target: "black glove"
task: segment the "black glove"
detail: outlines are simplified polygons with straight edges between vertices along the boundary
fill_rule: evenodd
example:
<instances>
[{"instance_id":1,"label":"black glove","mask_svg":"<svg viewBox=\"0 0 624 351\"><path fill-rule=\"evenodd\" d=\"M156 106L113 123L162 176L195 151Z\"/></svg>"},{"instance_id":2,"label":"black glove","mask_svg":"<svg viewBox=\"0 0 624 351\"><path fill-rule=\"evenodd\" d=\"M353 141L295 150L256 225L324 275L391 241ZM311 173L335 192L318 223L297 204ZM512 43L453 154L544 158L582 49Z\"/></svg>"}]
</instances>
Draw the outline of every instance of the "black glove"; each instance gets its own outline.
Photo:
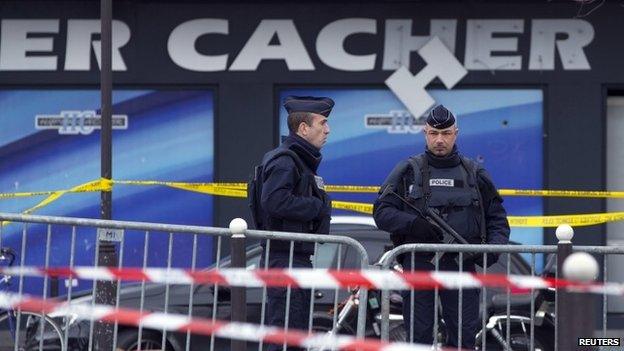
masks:
<instances>
[{"instance_id":1,"label":"black glove","mask_svg":"<svg viewBox=\"0 0 624 351\"><path fill-rule=\"evenodd\" d=\"M476 253L471 257L471 261L475 264L481 267L483 267L484 259L484 254L482 253ZM489 253L485 254L487 257L487 267L490 267L498 262L499 254L495 253Z\"/></svg>"},{"instance_id":2,"label":"black glove","mask_svg":"<svg viewBox=\"0 0 624 351\"><path fill-rule=\"evenodd\" d=\"M427 243L443 243L443 234L440 228L428 222L427 220L420 217L416 217L416 219L412 222L410 230L410 234L415 236Z\"/></svg>"}]
</instances>

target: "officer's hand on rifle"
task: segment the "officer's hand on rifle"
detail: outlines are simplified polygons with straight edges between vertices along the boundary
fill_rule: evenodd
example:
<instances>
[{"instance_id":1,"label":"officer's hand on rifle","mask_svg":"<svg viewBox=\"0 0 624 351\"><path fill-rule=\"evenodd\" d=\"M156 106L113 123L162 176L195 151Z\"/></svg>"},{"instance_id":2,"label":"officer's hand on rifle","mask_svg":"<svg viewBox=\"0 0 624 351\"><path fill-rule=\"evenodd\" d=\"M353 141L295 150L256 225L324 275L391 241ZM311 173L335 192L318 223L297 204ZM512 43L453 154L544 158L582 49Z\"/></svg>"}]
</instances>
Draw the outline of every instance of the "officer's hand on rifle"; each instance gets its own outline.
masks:
<instances>
[{"instance_id":1,"label":"officer's hand on rifle","mask_svg":"<svg viewBox=\"0 0 624 351\"><path fill-rule=\"evenodd\" d=\"M439 227L430 223L425 219L421 217L417 217L412 221L410 233L420 238L424 241L428 243L443 243L443 233Z\"/></svg>"}]
</instances>

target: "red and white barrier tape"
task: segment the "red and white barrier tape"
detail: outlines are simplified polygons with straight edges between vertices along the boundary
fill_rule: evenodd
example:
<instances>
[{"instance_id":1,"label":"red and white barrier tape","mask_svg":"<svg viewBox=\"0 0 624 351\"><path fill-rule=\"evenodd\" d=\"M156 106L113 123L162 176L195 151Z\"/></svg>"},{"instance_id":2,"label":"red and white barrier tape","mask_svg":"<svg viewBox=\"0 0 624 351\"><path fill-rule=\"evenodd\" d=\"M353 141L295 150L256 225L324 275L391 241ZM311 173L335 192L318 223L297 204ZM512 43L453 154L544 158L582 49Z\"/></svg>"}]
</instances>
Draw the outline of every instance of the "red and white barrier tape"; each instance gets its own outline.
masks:
<instances>
[{"instance_id":1,"label":"red and white barrier tape","mask_svg":"<svg viewBox=\"0 0 624 351\"><path fill-rule=\"evenodd\" d=\"M557 279L532 276L471 273L467 272L431 271L420 271L399 273L394 271L370 270L351 270L299 269L283 270L279 269L259 270L250 270L242 268L235 268L195 271L181 269L151 268L142 269L136 268L124 268L120 269L103 267L45 268L24 266L0 268L2 274L41 277L45 276L62 277L91 280L124 281L143 281L166 284L204 284L208 283L252 288L256 287L282 287L289 286L303 288L332 289L359 286L371 289L416 290L437 288L446 289L492 287L509 288L513 291L525 291L529 289L558 288L566 288L585 292L604 293L611 295L624 295L624 285L615 283L599 284L588 284Z\"/></svg>"},{"instance_id":2,"label":"red and white barrier tape","mask_svg":"<svg viewBox=\"0 0 624 351\"><path fill-rule=\"evenodd\" d=\"M45 276L64 277L89 280L124 281L142 281L166 284L214 284L254 288L267 286L272 287L284 287L289 286L303 288L332 289L359 286L370 289L419 290L438 288L443 289L462 289L489 287L509 288L513 292L521 292L533 289L556 288L565 288L570 290L611 295L624 295L624 284L616 283L608 283L604 284L575 282L559 279L519 275L484 274L467 272L431 271L398 272L389 270L356 270L294 269L289 270L275 269L264 270L260 269L252 270L241 268L231 268L207 270L195 270L156 268L128 268L88 267L61 268L57 267L46 268L29 266L0 268L0 272L7 275L41 277Z\"/></svg>"},{"instance_id":3,"label":"red and white barrier tape","mask_svg":"<svg viewBox=\"0 0 624 351\"><path fill-rule=\"evenodd\" d=\"M111 323L117 322L124 325L141 326L148 329L163 330L174 332L185 332L189 331L194 334L213 335L217 337L255 342L281 344L285 343L290 346L317 349L379 351L430 351L432 346L402 343L387 343L374 339L358 339L351 336L308 333L294 330L286 331L282 328L234 322L218 321L202 318L189 319L187 315L150 312L127 309L116 309L108 305L74 304L61 303L51 300L46 300L9 293L0 293L0 308L27 311L46 314L71 315L82 320L99 320Z\"/></svg>"}]
</instances>

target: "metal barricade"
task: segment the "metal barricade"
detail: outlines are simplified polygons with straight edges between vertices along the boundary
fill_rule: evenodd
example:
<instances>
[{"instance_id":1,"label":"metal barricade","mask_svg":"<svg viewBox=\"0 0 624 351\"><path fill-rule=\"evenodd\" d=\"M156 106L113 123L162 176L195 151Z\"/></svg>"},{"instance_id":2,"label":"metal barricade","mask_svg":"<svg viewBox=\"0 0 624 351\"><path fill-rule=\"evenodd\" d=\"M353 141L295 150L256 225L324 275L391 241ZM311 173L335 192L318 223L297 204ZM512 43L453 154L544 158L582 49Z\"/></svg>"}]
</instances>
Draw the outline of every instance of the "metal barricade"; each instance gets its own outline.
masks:
<instances>
[{"instance_id":1,"label":"metal barricade","mask_svg":"<svg viewBox=\"0 0 624 351\"><path fill-rule=\"evenodd\" d=\"M488 306L494 302L489 299L487 288L482 287L481 292L480 309L481 329L477 334L476 342L478 349L487 350L487 342L497 342L498 337L503 345L495 346L504 349L517 349L512 347L512 324L517 322L529 334L522 349L534 350L537 346L535 336L539 334L545 337L549 347L542 345L542 349L564 350L572 341L576 345L577 340L567 335L568 343L563 343L560 328L570 330L581 325L594 325L594 315L577 315L582 310L574 311L574 307L562 302L562 295L571 294L557 290L549 292L555 295L554 306L538 306L535 304L537 291L531 289L529 294L512 296L509 288L506 289L504 302L497 299L495 303L504 303L505 309L504 314L488 315ZM458 245L430 244L408 244L400 246L386 253L380 262L383 269L392 269L399 255L404 254L413 262L415 253L436 253L434 268L435 272L439 272L439 253L458 253L459 271L463 271L462 263L467 254L472 253L483 256L483 260L487 262L487 253L500 254L499 263L503 262L504 274L508 276L513 273L536 276L536 254L552 254L549 261L551 266L544 269L554 268L555 278L561 278L561 265L552 264L566 257L557 257L565 253L565 245L561 240L559 246L515 245ZM624 247L574 246L570 251L602 255L603 270L601 279L603 284L607 282L607 255L624 255ZM386 342L389 338L390 302L390 291L383 289L381 298L382 310L381 337ZM554 318L552 334L544 335L541 329L536 335L536 315L539 311L540 318L552 311ZM440 345L442 341L436 339L440 336L439 329L439 305L438 288L434 290L434 345ZM519 254L530 255L530 272L513 272L512 268L520 258ZM530 301L529 311L524 315L514 314L511 308L512 304L521 301L522 297ZM607 294L602 292L602 336L607 337ZM460 284L458 303L458 345L462 344L461 326L462 322L462 289ZM559 320L559 312L566 308L567 312L565 320ZM483 268L476 273L492 273L491 269ZM496 334L502 327L502 332L497 335L488 335L487 331L492 331ZM394 320L403 320L403 316L392 316ZM413 292L410 297L413 305ZM596 294L589 299L596 299ZM596 335L586 335L586 337L593 337ZM590 304L590 300L582 300ZM414 333L405 332L409 336ZM548 312L548 307L554 308Z\"/></svg>"},{"instance_id":2,"label":"metal barricade","mask_svg":"<svg viewBox=\"0 0 624 351\"><path fill-rule=\"evenodd\" d=\"M290 242L289 253L289 262L292 263L294 252L294 241L315 242L312 264L312 269L321 268L331 268L339 270L345 268L350 268L367 269L369 265L369 259L368 254L364 247L359 242L352 238L340 236L320 235L293 233L272 232L268 231L248 230L245 233L247 237L265 240L267 251L270 251L270 244L272 240L286 240ZM336 263L335 267L319 267L319 243L332 244L336 244ZM358 256L359 262L359 267L344 267L341 257L343 245L353 247L354 253ZM364 337L366 324L366 315L367 303L360 303L358 306L358 314L356 334L360 338ZM318 296L323 297L323 295L317 295L315 289L311 290L309 323L308 330L312 329L315 300ZM338 313L339 294L337 289L334 293L332 325L336 324ZM264 323L266 287L263 292L262 314L261 323ZM361 301L367 301L367 289L360 289L360 296ZM269 256L268 252L264 257L264 267L268 267ZM287 295L287 301L290 294L290 288L288 288Z\"/></svg>"},{"instance_id":3,"label":"metal barricade","mask_svg":"<svg viewBox=\"0 0 624 351\"><path fill-rule=\"evenodd\" d=\"M118 267L134 267L141 271L157 266L170 270L180 269L221 268L230 266L232 258L228 257L222 238L231 238L232 230L225 228L59 217L0 213L0 221L15 222L10 225L0 226L0 247L17 246L17 261L20 266L64 267L70 269L76 266L97 266L98 236L107 236L116 242L119 254ZM196 316L206 316L214 321L219 319L219 315L229 317L228 311L223 310L232 288L221 287L217 284L201 285L193 284L183 285L150 283L143 280L137 283L122 284L117 280L116 307L128 307L142 311L156 311L186 315L190 318ZM314 242L314 266L322 267L318 263L321 251L333 251L336 270L344 267L344 253L349 249L355 254L358 265L351 268L368 268L368 254L362 245L351 237L245 230L244 234L247 239L259 239L264 241L268 247L273 240L286 240L290 242L290 263L292 261L294 242ZM191 332L180 335L161 330L128 327L115 324L113 345L124 345L124 348L191 350ZM56 313L39 318L41 332L59 328L62 334L59 343L63 349L91 350L94 346L93 333L94 321L77 321L71 316ZM62 301L85 301L94 306L95 280L87 282L70 278L60 284ZM18 276L19 282L11 288L19 295L28 294L40 295L44 299L51 299L49 278L30 278ZM259 268L262 247L257 245L247 245L244 252L247 268ZM200 343L211 350L229 350L230 346L212 335L207 339L193 340L193 344ZM363 336L366 322L366 302L359 306L357 329L358 336ZM264 287L258 306L262 309L259 323L264 323L266 292ZM338 309L339 296L337 290L333 295L334 323ZM33 315L16 310L17 324ZM314 314L315 297L320 293L312 291L310 317ZM210 238L214 238L216 242L202 246ZM183 246L182 255L174 254ZM212 251L216 251L216 256L212 259ZM211 266L205 262L214 262Z\"/></svg>"}]
</instances>

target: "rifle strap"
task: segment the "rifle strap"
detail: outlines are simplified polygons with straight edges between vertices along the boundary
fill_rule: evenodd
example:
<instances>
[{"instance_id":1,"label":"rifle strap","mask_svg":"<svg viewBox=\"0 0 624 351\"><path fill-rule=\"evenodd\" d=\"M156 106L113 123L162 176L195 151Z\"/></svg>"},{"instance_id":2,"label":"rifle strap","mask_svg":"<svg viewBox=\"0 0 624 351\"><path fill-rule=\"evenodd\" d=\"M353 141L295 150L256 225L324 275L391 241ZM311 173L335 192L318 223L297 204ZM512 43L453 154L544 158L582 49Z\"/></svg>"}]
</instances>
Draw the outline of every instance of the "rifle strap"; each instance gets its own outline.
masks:
<instances>
[{"instance_id":1,"label":"rifle strap","mask_svg":"<svg viewBox=\"0 0 624 351\"><path fill-rule=\"evenodd\" d=\"M462 156L461 159L462 164L466 170L474 185L478 197L480 214L480 225L481 243L486 245L487 241L487 231L485 217L485 205L483 201L483 197L480 189L478 185L478 164L475 162L467 158Z\"/></svg>"},{"instance_id":2,"label":"rifle strap","mask_svg":"<svg viewBox=\"0 0 624 351\"><path fill-rule=\"evenodd\" d=\"M424 199L424 208L428 208L431 196L430 181L430 170L428 161L426 157L422 154L417 156L411 157L408 160L414 172L419 171L420 173L420 180L421 184L413 184L413 186L421 186L423 191Z\"/></svg>"}]
</instances>

